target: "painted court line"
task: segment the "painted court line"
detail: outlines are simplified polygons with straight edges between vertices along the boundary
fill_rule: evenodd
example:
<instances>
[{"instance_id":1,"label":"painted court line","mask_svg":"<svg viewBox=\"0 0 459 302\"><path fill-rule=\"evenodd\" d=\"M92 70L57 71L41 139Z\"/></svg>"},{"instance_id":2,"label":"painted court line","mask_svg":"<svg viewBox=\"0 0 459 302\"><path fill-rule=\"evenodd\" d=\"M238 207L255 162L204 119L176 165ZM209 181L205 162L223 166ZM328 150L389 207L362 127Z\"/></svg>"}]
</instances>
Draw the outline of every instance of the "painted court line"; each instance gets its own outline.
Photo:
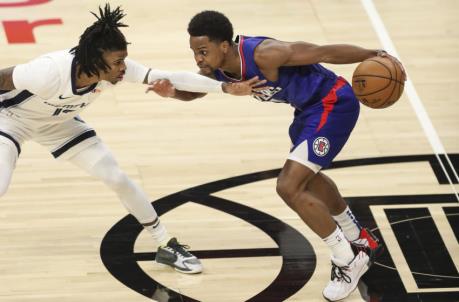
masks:
<instances>
[{"instance_id":1,"label":"painted court line","mask_svg":"<svg viewBox=\"0 0 459 302\"><path fill-rule=\"evenodd\" d=\"M405 92L428 139L431 146L434 151L438 161L444 172L447 178L458 201L459 201L459 195L440 157L440 154L444 156L454 175L457 181L459 181L459 177L441 141L437 132L434 127L420 98L416 91L414 86L407 73L407 80L405 84ZM369 17L374 29L377 34L381 44L386 51L395 57L400 58L382 20L372 0L361 0L364 8Z\"/></svg>"}]
</instances>

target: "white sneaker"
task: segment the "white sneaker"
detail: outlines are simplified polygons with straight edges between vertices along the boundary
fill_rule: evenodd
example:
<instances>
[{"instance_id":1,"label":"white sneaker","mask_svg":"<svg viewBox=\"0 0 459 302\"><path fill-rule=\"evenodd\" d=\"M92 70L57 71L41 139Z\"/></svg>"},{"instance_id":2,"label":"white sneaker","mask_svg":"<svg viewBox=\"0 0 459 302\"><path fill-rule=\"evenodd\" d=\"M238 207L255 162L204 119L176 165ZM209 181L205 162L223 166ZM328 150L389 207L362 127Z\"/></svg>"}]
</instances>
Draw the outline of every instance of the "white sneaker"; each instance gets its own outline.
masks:
<instances>
[{"instance_id":1,"label":"white sneaker","mask_svg":"<svg viewBox=\"0 0 459 302\"><path fill-rule=\"evenodd\" d=\"M182 273L191 274L201 273L203 269L200 261L194 255L186 250L190 248L188 246L178 243L177 238L171 238L167 244L167 246L163 246L159 247L155 257L155 261L162 264L168 265L174 268L178 271Z\"/></svg>"},{"instance_id":2,"label":"white sneaker","mask_svg":"<svg viewBox=\"0 0 459 302\"><path fill-rule=\"evenodd\" d=\"M361 276L368 270L370 263L370 257L363 251L359 251L352 261L348 265L339 260L332 257L331 280L323 291L324 298L329 301L338 301L345 298L352 293L355 289Z\"/></svg>"}]
</instances>

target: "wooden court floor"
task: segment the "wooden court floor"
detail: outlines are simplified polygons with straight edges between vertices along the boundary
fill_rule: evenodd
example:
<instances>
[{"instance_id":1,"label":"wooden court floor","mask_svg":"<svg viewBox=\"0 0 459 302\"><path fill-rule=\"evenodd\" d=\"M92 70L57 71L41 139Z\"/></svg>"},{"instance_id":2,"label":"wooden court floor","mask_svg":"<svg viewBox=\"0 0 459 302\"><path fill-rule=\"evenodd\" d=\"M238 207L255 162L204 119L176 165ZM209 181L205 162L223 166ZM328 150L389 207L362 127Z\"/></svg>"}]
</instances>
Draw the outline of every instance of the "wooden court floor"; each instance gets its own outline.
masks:
<instances>
[{"instance_id":1,"label":"wooden court floor","mask_svg":"<svg viewBox=\"0 0 459 302\"><path fill-rule=\"evenodd\" d=\"M155 243L133 222L112 191L69 164L53 160L46 149L34 143L24 145L9 191L0 201L0 302L196 301L219 302L255 301L324 301L321 294L330 274L328 249L275 194L275 178L287 155L290 145L287 132L293 110L284 104L260 103L250 98L213 94L194 102L186 103L145 94L143 86L124 84L103 94L82 116L113 151L124 170L148 192L166 227L202 259L205 270L201 275L182 275L152 262ZM332 168L324 172L333 178L362 223L372 228L385 243L387 249L347 301L459 301L459 205L453 190L459 190L453 169L448 167L447 174L455 184L451 185L438 160L447 165L446 156L434 154L441 143L456 170L459 165L459 102L457 96L459 76L459 4L456 0L373 0L440 141L432 144L406 94L392 107L382 110L363 108L356 129ZM282 1L138 0L134 1L109 1L113 6L121 4L127 14L125 22L131 26L123 31L130 42L129 56L152 68L197 71L189 46L186 29L189 19L200 10L218 10L228 15L237 34L270 36L283 40L303 40L315 43L349 43L371 48L381 48L380 41L360 0L294 0ZM5 31L0 31L0 64L3 68L24 62L44 53L74 46L79 36L94 20L89 13L105 2L56 0L28 6L5 5L32 1L0 0L0 18L5 28L5 21L59 19L61 24L37 27L34 31L35 43L9 43ZM349 80L355 65L328 66Z\"/></svg>"}]
</instances>

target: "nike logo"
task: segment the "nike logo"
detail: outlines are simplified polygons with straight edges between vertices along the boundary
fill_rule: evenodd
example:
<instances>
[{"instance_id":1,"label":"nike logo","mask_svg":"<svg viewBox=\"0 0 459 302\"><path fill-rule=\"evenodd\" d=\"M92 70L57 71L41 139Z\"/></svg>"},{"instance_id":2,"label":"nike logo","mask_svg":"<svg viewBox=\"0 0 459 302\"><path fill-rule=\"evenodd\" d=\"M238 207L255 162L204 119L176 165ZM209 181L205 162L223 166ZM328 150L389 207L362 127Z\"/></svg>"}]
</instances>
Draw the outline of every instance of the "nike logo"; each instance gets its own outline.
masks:
<instances>
[{"instance_id":1,"label":"nike logo","mask_svg":"<svg viewBox=\"0 0 459 302\"><path fill-rule=\"evenodd\" d=\"M65 99L72 98L70 97L65 97L65 98L61 95L60 94L59 99L63 100Z\"/></svg>"}]
</instances>

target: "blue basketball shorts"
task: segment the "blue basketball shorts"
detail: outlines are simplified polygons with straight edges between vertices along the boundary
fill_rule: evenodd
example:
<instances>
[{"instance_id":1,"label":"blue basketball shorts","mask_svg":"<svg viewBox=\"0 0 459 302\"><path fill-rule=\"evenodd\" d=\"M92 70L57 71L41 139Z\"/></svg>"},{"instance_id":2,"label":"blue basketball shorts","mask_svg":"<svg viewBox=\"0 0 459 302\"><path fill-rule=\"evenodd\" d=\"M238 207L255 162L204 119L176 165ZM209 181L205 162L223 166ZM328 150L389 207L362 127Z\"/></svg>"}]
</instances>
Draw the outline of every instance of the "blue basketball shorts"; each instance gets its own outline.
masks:
<instances>
[{"instance_id":1,"label":"blue basketball shorts","mask_svg":"<svg viewBox=\"0 0 459 302\"><path fill-rule=\"evenodd\" d=\"M310 168L316 173L322 168L328 167L341 150L347 141L357 121L360 109L360 105L351 88L344 78L338 77L337 81L328 94L319 101L308 107L303 110L296 109L294 119L289 129L289 134L292 144L288 159L298 162Z\"/></svg>"}]
</instances>

